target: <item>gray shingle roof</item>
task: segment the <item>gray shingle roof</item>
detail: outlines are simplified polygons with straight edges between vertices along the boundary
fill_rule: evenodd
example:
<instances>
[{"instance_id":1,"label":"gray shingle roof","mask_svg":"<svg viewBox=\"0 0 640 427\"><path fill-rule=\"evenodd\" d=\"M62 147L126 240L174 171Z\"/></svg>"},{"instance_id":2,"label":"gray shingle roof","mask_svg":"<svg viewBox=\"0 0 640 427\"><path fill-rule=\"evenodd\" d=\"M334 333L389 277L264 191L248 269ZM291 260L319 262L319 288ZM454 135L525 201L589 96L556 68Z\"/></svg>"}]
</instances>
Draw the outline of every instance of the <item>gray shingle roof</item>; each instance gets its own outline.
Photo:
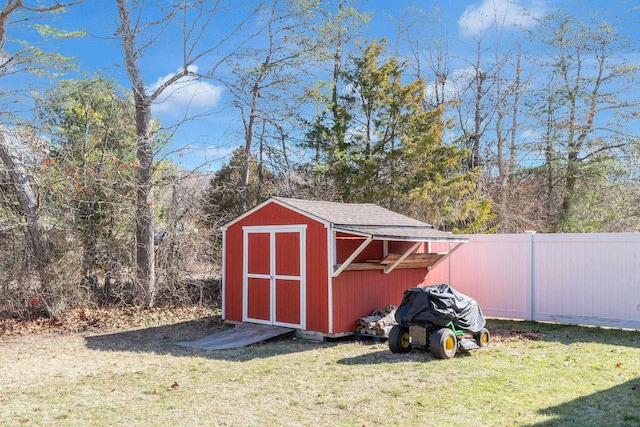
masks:
<instances>
[{"instance_id":1,"label":"gray shingle roof","mask_svg":"<svg viewBox=\"0 0 640 427\"><path fill-rule=\"evenodd\" d=\"M274 197L274 199L302 211L306 212L323 220L338 225L356 225L387 226L392 225L396 226L433 227L429 224L389 210L374 204L368 203L361 204L303 200L277 197Z\"/></svg>"},{"instance_id":2,"label":"gray shingle roof","mask_svg":"<svg viewBox=\"0 0 640 427\"><path fill-rule=\"evenodd\" d=\"M278 197L272 198L282 204L283 204L313 216L323 221L331 223L336 230L366 234L379 238L385 238L403 240L423 240L464 241L468 239L438 230L431 225L423 222L370 203L361 204L303 200Z\"/></svg>"}]
</instances>

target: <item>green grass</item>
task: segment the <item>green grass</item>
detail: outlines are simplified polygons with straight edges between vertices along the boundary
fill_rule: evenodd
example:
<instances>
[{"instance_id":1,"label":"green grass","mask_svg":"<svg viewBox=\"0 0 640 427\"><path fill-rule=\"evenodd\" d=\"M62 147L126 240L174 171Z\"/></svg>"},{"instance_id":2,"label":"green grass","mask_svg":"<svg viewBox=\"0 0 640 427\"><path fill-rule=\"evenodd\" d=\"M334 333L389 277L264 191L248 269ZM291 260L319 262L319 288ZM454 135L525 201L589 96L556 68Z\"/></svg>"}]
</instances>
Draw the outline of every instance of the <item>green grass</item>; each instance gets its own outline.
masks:
<instances>
[{"instance_id":1,"label":"green grass","mask_svg":"<svg viewBox=\"0 0 640 427\"><path fill-rule=\"evenodd\" d=\"M189 337L183 324L105 335L38 335L0 340L0 425L64 426L68 425L239 426L465 426L640 425L640 332L548 324L491 320L488 326L497 339L486 349L460 354L450 360L436 360L421 350L402 355L391 354L385 343L371 344L355 342L322 343L290 338L241 349L210 352L176 346L177 337ZM530 331L539 331L540 340L525 339Z\"/></svg>"}]
</instances>

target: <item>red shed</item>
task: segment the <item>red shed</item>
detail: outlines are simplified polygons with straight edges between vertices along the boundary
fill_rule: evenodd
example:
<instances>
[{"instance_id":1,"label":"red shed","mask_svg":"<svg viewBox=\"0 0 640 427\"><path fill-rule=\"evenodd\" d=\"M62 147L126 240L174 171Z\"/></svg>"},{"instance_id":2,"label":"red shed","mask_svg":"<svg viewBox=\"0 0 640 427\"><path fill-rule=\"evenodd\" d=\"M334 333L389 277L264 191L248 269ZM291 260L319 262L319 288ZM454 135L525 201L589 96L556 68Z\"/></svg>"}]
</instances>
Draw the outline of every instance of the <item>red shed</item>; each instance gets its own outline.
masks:
<instances>
[{"instance_id":1,"label":"red shed","mask_svg":"<svg viewBox=\"0 0 640 427\"><path fill-rule=\"evenodd\" d=\"M336 337L350 334L355 330L358 319L388 304L399 305L405 289L423 285L427 272L468 239L435 229L430 225L372 204L351 204L281 198L270 199L223 226L223 317L226 321L259 323L296 328L312 336ZM431 252L431 242L456 243L446 252Z\"/></svg>"}]
</instances>

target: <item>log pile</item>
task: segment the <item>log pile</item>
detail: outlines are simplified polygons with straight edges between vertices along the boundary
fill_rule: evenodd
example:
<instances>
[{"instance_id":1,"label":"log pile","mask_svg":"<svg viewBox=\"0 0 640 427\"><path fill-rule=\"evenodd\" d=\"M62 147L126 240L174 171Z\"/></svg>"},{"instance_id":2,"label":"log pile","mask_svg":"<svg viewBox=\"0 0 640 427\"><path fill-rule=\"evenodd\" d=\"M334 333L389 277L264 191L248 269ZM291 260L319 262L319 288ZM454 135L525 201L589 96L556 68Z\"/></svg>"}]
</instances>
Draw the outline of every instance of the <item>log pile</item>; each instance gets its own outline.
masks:
<instances>
[{"instance_id":1,"label":"log pile","mask_svg":"<svg viewBox=\"0 0 640 427\"><path fill-rule=\"evenodd\" d=\"M388 305L385 307L374 311L368 316L358 319L356 333L366 335L378 336L388 338L390 330L396 324L395 315L397 307L392 305Z\"/></svg>"}]
</instances>

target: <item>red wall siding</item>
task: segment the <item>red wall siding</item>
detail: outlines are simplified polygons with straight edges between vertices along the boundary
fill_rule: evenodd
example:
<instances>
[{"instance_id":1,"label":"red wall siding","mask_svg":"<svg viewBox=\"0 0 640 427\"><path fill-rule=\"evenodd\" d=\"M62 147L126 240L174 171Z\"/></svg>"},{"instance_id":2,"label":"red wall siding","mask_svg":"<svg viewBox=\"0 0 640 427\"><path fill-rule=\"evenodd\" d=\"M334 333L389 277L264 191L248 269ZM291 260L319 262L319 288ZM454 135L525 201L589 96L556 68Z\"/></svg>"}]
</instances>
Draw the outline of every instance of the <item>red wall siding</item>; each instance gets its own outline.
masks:
<instances>
[{"instance_id":1,"label":"red wall siding","mask_svg":"<svg viewBox=\"0 0 640 427\"><path fill-rule=\"evenodd\" d=\"M388 247L390 253L403 253L409 249L414 245L414 242L410 242L390 241ZM427 253L427 243L422 243L415 251L415 253Z\"/></svg>"},{"instance_id":2,"label":"red wall siding","mask_svg":"<svg viewBox=\"0 0 640 427\"><path fill-rule=\"evenodd\" d=\"M274 203L270 203L230 226L226 233L225 288L225 316L227 320L242 321L242 268L243 226L262 226L307 224L306 237L307 256L306 261L306 328L311 331L328 332L328 306L327 231L323 224Z\"/></svg>"},{"instance_id":3,"label":"red wall siding","mask_svg":"<svg viewBox=\"0 0 640 427\"><path fill-rule=\"evenodd\" d=\"M404 291L409 288L421 285L424 281L427 271L426 269L399 269L393 271L389 274L385 274L380 270L350 271L344 271L338 277L333 279L333 309L334 317L333 332L337 334L355 331L356 321L360 318L370 314L374 310L379 309L389 304L398 306L402 299Z\"/></svg>"},{"instance_id":4,"label":"red wall siding","mask_svg":"<svg viewBox=\"0 0 640 427\"><path fill-rule=\"evenodd\" d=\"M341 233L337 233L336 240L336 259L338 264L343 263L366 239ZM382 259L383 249L383 245L382 241L372 241L356 258L353 262L358 263L366 262L368 260L378 260Z\"/></svg>"},{"instance_id":5,"label":"red wall siding","mask_svg":"<svg viewBox=\"0 0 640 427\"><path fill-rule=\"evenodd\" d=\"M364 238L356 237L341 233L337 233L336 258L338 264L343 263L365 240ZM370 243L356 258L353 263L361 263L373 260L381 260L383 257L383 242L379 240L375 240ZM390 253L403 253L413 246L415 242L389 241L388 249ZM427 253L426 244L422 243L415 251L415 253Z\"/></svg>"},{"instance_id":6,"label":"red wall siding","mask_svg":"<svg viewBox=\"0 0 640 427\"><path fill-rule=\"evenodd\" d=\"M307 272L307 303L306 307L307 311L307 330L329 333L329 316L328 312L329 302L329 275L328 266L329 262L327 257L328 251L328 244L327 237L328 231L323 224L315 222L309 222L309 227L307 230L307 240L306 244L307 250L306 266Z\"/></svg>"},{"instance_id":7,"label":"red wall siding","mask_svg":"<svg viewBox=\"0 0 640 427\"><path fill-rule=\"evenodd\" d=\"M242 226L232 226L226 231L225 244L224 285L225 287L224 292L225 319L240 322L242 321L242 280L243 258L243 248L242 241L243 237Z\"/></svg>"}]
</instances>

